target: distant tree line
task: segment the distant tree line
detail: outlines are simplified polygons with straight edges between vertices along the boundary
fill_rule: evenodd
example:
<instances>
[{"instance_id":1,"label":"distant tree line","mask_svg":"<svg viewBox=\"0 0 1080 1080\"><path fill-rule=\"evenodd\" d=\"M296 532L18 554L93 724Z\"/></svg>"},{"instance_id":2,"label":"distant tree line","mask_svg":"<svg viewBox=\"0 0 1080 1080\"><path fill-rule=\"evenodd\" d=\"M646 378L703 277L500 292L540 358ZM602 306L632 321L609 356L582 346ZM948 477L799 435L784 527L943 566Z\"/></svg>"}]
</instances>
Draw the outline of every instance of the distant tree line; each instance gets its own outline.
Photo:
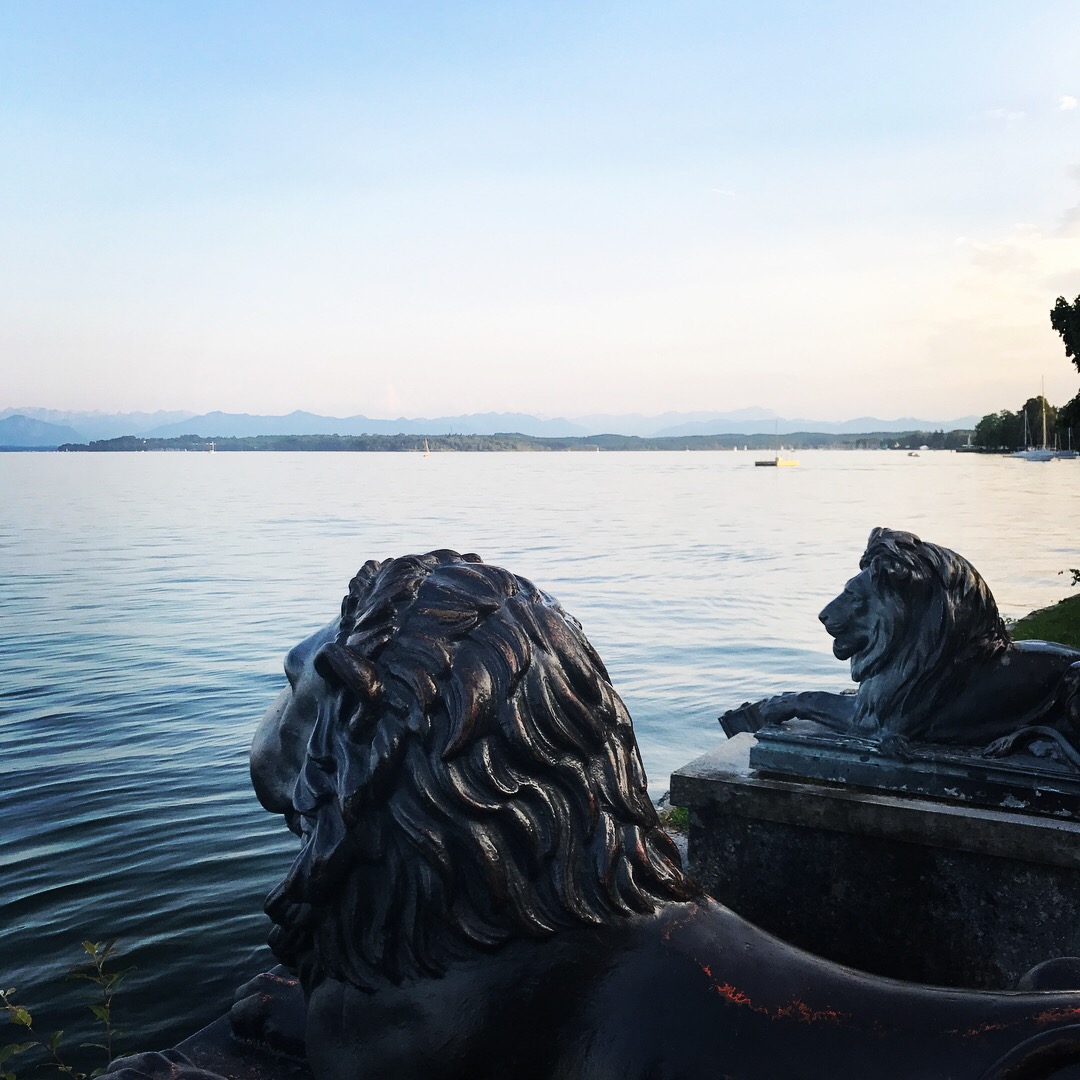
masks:
<instances>
[{"instance_id":1,"label":"distant tree line","mask_svg":"<svg viewBox=\"0 0 1080 1080\"><path fill-rule=\"evenodd\" d=\"M902 436L896 444L897 448L911 450L925 448L936 450L952 450L965 449L971 446L973 439L973 431L969 429L956 429L948 432L941 430L929 432L914 432L908 435Z\"/></svg>"},{"instance_id":2,"label":"distant tree line","mask_svg":"<svg viewBox=\"0 0 1080 1080\"><path fill-rule=\"evenodd\" d=\"M424 452L425 446L432 452L459 451L528 451L665 450L672 451L745 449L758 452L774 452L776 436L735 434L644 438L614 434L572 437L540 437L508 432L491 435L448 434L423 436L407 435L277 435L207 438L191 435L169 438L145 438L127 436L81 444L63 444L58 450L98 452L184 451L205 452L271 451ZM783 445L789 449L955 449L968 445L973 433L967 429L948 432L878 432L844 435L808 432L783 435Z\"/></svg>"},{"instance_id":3,"label":"distant tree line","mask_svg":"<svg viewBox=\"0 0 1080 1080\"><path fill-rule=\"evenodd\" d=\"M1014 412L1004 410L984 416L976 425L974 443L983 449L1009 451L1029 445L1042 444L1042 425L1043 409L1045 404L1047 444L1066 446L1070 438L1066 412L1068 406L1060 410L1050 405L1041 395L1027 400L1020 410Z\"/></svg>"},{"instance_id":4,"label":"distant tree line","mask_svg":"<svg viewBox=\"0 0 1080 1080\"><path fill-rule=\"evenodd\" d=\"M850 444L845 442L842 446L860 449L944 450L971 449L974 432L970 429L955 429L947 432L940 429L935 431L917 431L902 433L890 433L885 435L853 436Z\"/></svg>"}]
</instances>

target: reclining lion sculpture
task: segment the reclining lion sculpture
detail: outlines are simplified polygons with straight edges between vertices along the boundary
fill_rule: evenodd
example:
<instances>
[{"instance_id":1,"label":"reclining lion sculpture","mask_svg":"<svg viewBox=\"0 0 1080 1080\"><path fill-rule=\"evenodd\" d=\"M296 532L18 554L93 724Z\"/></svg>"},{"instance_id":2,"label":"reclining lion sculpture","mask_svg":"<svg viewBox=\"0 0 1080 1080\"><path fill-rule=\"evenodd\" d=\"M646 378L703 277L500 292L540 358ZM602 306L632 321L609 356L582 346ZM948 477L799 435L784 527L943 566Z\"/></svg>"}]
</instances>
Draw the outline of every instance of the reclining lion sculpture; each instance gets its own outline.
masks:
<instances>
[{"instance_id":1,"label":"reclining lion sculpture","mask_svg":"<svg viewBox=\"0 0 1080 1080\"><path fill-rule=\"evenodd\" d=\"M496 1078L520 1080L850 1078L996 1077L1035 1054L1061 1065L1080 1058L1080 993L966 994L887 981L829 963L772 938L707 897L685 874L649 799L630 717L578 623L530 582L470 556L440 551L365 565L352 582L339 617L290 652L285 665L290 685L268 712L253 743L252 774L258 797L301 837L301 852L268 903L274 952L299 975L306 997L307 1057L318 1080Z\"/></svg>"},{"instance_id":2,"label":"reclining lion sculpture","mask_svg":"<svg viewBox=\"0 0 1080 1080\"><path fill-rule=\"evenodd\" d=\"M904 740L983 747L990 754L1003 754L1036 744L1040 752L1080 766L1080 652L1059 644L1037 641L1011 642L986 581L966 559L946 548L923 541L911 533L875 527L859 564L860 571L818 615L833 640L833 653L839 660L850 660L851 678L859 685L856 694L813 692L786 693L738 707L720 718L727 735L797 718L816 721L836 731L880 740L902 750Z\"/></svg>"},{"instance_id":3,"label":"reclining lion sculpture","mask_svg":"<svg viewBox=\"0 0 1080 1080\"><path fill-rule=\"evenodd\" d=\"M1080 991L964 992L899 983L841 967L787 945L710 899L690 880L650 801L630 717L578 622L530 582L469 555L438 551L365 565L351 583L339 617L290 651L285 666L289 684L259 724L250 764L256 793L301 839L295 863L267 901L274 953L298 976L305 1001L292 1003L288 980L266 977L247 989L241 1027L294 1053L303 1045L315 1080L928 1080L1056 1076L1080 1060ZM148 1076L213 1080L176 1052L125 1059L112 1067L111 1080ZM260 1030L257 1014L278 1013ZM301 1031L288 1033L289 1009Z\"/></svg>"}]
</instances>

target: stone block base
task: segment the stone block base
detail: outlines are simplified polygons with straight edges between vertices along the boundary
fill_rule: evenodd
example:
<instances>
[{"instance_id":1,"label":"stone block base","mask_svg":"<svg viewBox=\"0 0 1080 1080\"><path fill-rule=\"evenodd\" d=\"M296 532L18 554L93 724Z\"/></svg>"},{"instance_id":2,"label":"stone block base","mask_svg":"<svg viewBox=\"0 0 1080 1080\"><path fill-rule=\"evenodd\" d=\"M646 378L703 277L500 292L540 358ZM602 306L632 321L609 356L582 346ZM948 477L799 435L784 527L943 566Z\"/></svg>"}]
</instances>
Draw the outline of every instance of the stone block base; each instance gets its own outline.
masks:
<instances>
[{"instance_id":1,"label":"stone block base","mask_svg":"<svg viewBox=\"0 0 1080 1080\"><path fill-rule=\"evenodd\" d=\"M1080 955L1080 823L868 791L824 783L758 775L748 765L753 736L744 733L672 775L671 801L690 810L689 870L715 898L780 938L827 958L884 976L943 986L1008 989L1033 965L1057 956Z\"/></svg>"}]
</instances>

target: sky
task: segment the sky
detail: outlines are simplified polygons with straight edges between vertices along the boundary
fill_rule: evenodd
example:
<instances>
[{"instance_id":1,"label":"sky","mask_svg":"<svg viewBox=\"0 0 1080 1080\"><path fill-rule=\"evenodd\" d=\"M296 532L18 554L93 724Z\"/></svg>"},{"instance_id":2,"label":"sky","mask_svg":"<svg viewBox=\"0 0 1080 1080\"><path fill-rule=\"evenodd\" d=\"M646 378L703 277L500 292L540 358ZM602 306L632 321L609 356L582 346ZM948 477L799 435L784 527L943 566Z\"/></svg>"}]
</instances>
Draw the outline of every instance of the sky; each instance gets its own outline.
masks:
<instances>
[{"instance_id":1,"label":"sky","mask_svg":"<svg viewBox=\"0 0 1080 1080\"><path fill-rule=\"evenodd\" d=\"M1051 404L1064 404L1080 381L1048 319L1056 296L1080 296L1080 4L1038 0L609 2L237 0L6 0L0 7L0 406L113 411L172 409L397 417L514 410L546 416L767 408L787 417L948 418L1018 407L1044 385Z\"/></svg>"}]
</instances>

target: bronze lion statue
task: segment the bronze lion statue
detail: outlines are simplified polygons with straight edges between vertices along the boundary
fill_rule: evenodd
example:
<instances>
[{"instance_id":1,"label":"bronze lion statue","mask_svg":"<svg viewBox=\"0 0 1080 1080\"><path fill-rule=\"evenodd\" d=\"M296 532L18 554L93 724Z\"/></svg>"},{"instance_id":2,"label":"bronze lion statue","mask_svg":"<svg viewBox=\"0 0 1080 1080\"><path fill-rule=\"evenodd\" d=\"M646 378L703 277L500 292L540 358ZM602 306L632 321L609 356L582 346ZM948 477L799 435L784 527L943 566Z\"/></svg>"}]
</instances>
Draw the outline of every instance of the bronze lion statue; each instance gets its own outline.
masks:
<instances>
[{"instance_id":1,"label":"bronze lion statue","mask_svg":"<svg viewBox=\"0 0 1080 1080\"><path fill-rule=\"evenodd\" d=\"M352 581L338 618L290 651L285 666L289 684L262 720L251 751L256 794L300 836L300 854L267 902L273 950L303 986L307 1058L316 1080L699 1080L1002 1078L1038 1060L1046 1077L1080 1059L1080 992L980 993L912 986L844 968L788 946L713 901L686 874L649 798L631 719L579 624L532 583L470 555L438 551L366 564Z\"/></svg>"},{"instance_id":2,"label":"bronze lion statue","mask_svg":"<svg viewBox=\"0 0 1080 1080\"><path fill-rule=\"evenodd\" d=\"M851 678L859 685L856 694L806 692L782 694L729 711L720 720L728 735L800 717L844 733L864 736L902 747L904 740L984 747L994 755L1033 745L1038 752L1080 765L1080 652L1059 644L1037 641L1011 642L990 590L977 570L959 554L905 532L875 527L859 564L860 571L818 615L833 640L834 656L850 662Z\"/></svg>"}]
</instances>

